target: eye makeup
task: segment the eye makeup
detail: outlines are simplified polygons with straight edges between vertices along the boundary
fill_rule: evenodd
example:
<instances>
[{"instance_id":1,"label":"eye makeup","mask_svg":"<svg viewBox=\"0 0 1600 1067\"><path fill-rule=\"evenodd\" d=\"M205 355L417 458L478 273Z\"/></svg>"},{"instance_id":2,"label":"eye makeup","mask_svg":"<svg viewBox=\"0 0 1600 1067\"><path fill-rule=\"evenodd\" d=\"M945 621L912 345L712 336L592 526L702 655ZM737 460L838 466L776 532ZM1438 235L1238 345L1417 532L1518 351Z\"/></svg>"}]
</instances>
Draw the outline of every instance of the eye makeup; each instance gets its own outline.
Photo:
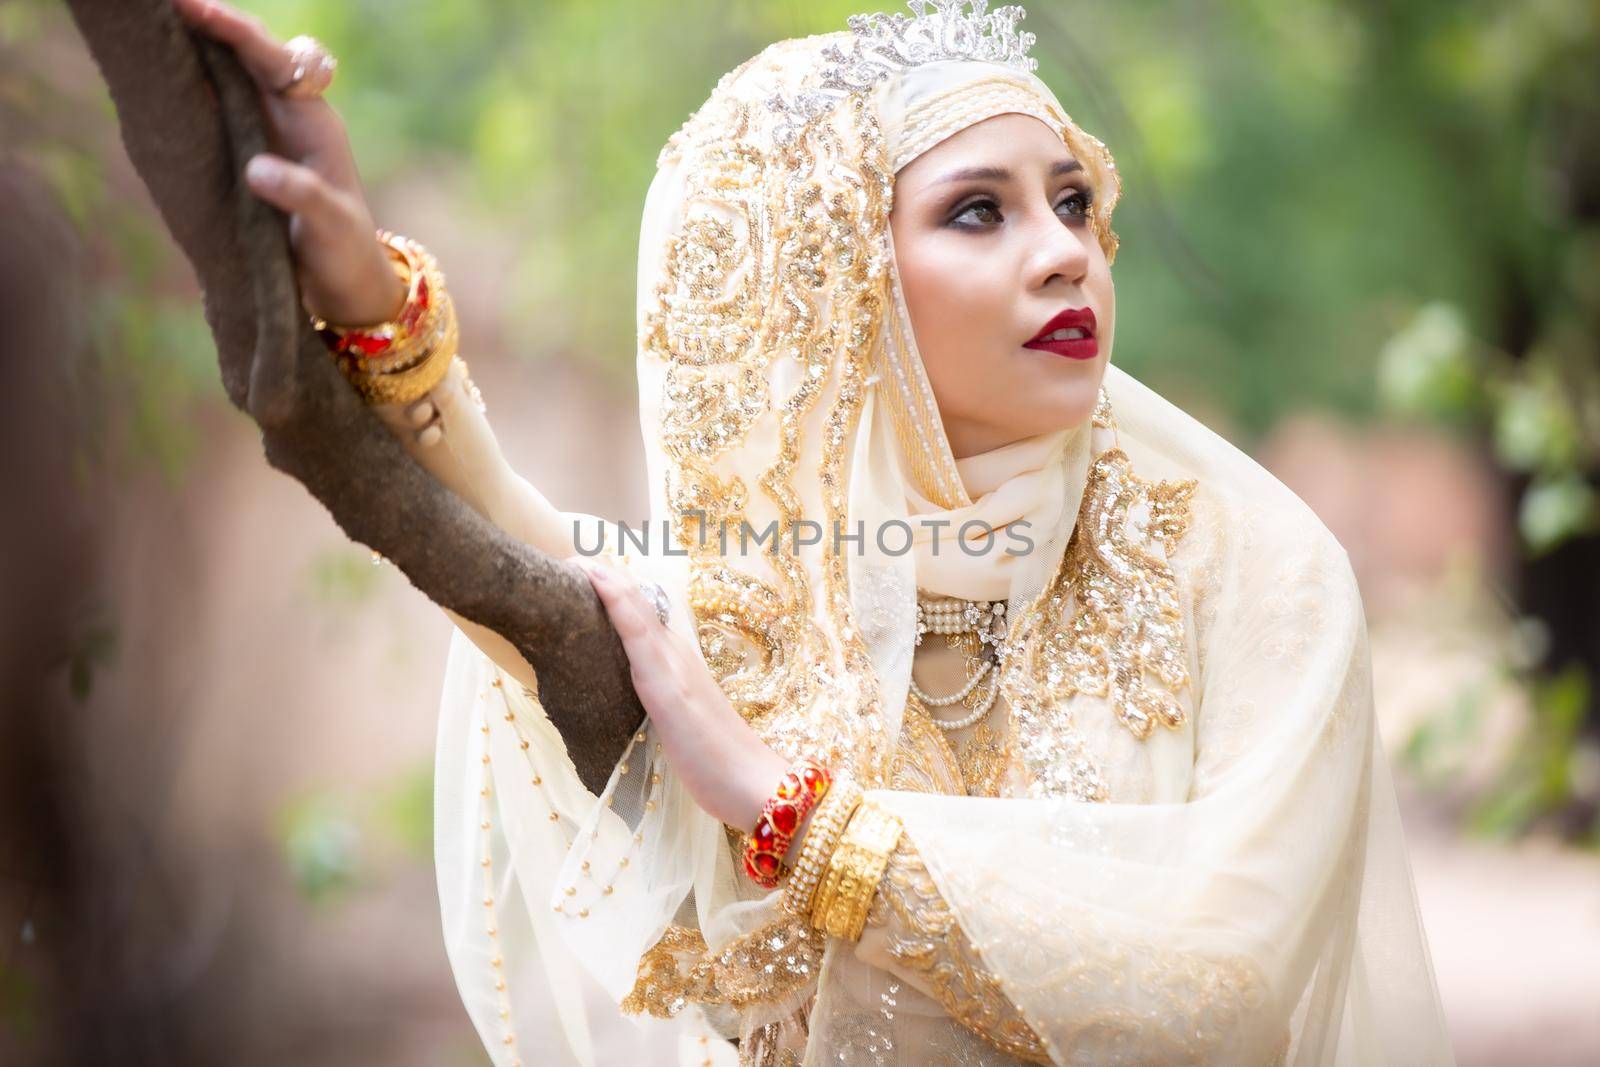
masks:
<instances>
[{"instance_id":1,"label":"eye makeup","mask_svg":"<svg viewBox=\"0 0 1600 1067\"><path fill-rule=\"evenodd\" d=\"M956 229L975 230L986 229L991 224L985 223L976 224L959 221L965 217L984 212L1002 222L1000 197L987 192L980 192L963 198L945 214L943 225ZM1078 205L1076 210L1064 217L1074 221L1086 221L1090 215L1093 203L1093 194L1090 188L1069 187L1068 193L1056 203L1054 210L1059 214L1064 205Z\"/></svg>"}]
</instances>

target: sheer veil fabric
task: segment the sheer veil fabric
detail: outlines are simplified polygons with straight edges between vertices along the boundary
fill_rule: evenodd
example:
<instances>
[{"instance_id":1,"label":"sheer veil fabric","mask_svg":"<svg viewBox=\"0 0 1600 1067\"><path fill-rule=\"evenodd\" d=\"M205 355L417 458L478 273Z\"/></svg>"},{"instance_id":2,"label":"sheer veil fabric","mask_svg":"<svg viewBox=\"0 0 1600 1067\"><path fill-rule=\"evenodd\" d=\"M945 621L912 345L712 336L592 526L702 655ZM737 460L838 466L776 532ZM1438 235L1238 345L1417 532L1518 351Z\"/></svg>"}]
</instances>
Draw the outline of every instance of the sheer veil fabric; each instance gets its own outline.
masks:
<instances>
[{"instance_id":1,"label":"sheer veil fabric","mask_svg":"<svg viewBox=\"0 0 1600 1067\"><path fill-rule=\"evenodd\" d=\"M1451 1062L1386 760L1375 727L1362 603L1344 551L1305 505L1245 455L1113 365L1093 420L956 462L942 431L897 282L888 225L894 171L958 129L1015 111L1046 122L1084 163L1097 192L1093 231L1111 257L1118 179L1105 146L1081 130L1037 77L1000 62L946 61L914 66L847 100L781 144L767 100L805 88L833 34L777 43L728 74L664 148L644 205L638 274L638 384L650 497L646 544L591 516L569 513L578 545L605 549L669 590L673 626L690 637L734 704L778 752L814 754L852 773L901 818L948 911L1056 1064L1439 1064ZM539 702L457 632L450 652L436 753L436 863L447 947L464 1002L495 1064L1017 1063L926 996L897 948L871 932L857 944L825 939L736 873L736 844L690 797L645 725L597 798L584 787ZM998 796L946 795L908 784L904 735L918 587L953 595L1009 598L1011 628L1001 700L1011 735ZM1015 556L934 553L915 520L1027 522L1034 549ZM772 526L782 544L738 541Z\"/></svg>"}]
</instances>

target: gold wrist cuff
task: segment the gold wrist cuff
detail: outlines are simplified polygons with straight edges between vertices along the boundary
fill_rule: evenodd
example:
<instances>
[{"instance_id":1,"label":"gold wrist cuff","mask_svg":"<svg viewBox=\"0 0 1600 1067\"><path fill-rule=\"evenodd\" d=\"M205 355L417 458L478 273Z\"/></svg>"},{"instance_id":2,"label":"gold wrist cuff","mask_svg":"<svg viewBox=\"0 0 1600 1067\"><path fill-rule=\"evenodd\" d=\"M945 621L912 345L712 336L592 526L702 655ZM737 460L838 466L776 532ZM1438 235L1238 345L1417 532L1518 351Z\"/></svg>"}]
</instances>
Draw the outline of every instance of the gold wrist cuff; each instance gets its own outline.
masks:
<instances>
[{"instance_id":1,"label":"gold wrist cuff","mask_svg":"<svg viewBox=\"0 0 1600 1067\"><path fill-rule=\"evenodd\" d=\"M811 924L833 936L853 941L860 939L871 902L904 828L897 817L873 803L864 801L856 807L830 856L814 897L810 918Z\"/></svg>"}]
</instances>

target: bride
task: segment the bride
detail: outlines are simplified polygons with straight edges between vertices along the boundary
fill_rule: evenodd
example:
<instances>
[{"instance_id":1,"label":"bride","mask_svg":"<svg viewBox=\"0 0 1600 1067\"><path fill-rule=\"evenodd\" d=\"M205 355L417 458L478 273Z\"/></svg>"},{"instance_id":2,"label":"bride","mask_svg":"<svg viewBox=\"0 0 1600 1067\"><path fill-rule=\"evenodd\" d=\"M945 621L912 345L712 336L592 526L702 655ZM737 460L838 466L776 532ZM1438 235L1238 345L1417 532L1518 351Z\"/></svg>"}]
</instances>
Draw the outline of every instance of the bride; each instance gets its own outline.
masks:
<instances>
[{"instance_id":1,"label":"bride","mask_svg":"<svg viewBox=\"0 0 1600 1067\"><path fill-rule=\"evenodd\" d=\"M843 32L778 42L727 74L663 148L644 205L638 265L638 379L652 522L642 535L557 509L506 464L455 349L453 311L440 269L417 243L374 228L338 116L321 100L333 63L313 40L281 44L256 21L208 0L174 0L191 25L232 45L260 83L278 148L246 168L251 190L289 214L304 300L347 375L421 464L494 522L539 549L583 566L623 641L647 716L597 796L579 778L526 662L498 635L457 619L436 750L436 857L446 943L464 1002L495 1064L1446 1064L1452 1062L1373 706L1363 603L1344 550L1302 502L1246 456L1113 364L1116 173L1108 148L1079 127L1034 71L1018 8L913 2L911 16L857 16Z\"/></svg>"}]
</instances>

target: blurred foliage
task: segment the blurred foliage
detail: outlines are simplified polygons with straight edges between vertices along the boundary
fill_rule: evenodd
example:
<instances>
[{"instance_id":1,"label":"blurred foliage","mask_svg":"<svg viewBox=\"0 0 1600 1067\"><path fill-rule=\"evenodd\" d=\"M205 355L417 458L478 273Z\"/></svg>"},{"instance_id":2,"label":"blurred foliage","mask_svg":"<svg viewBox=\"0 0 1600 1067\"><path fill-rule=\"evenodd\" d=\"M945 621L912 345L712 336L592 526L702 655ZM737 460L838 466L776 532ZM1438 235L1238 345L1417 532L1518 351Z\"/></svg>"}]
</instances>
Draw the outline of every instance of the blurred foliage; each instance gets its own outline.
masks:
<instances>
[{"instance_id":1,"label":"blurred foliage","mask_svg":"<svg viewBox=\"0 0 1600 1067\"><path fill-rule=\"evenodd\" d=\"M1550 638L1542 621L1525 617L1511 624L1482 676L1466 679L1408 733L1396 751L1396 758L1423 787L1448 795L1464 806L1464 826L1473 833L1496 838L1511 838L1545 825L1572 843L1600 849L1600 742L1584 735L1584 725L1595 696L1587 674L1576 665L1548 677L1537 670ZM1526 717L1505 744L1495 743L1498 754L1485 780L1464 791L1457 788L1462 775L1478 777L1487 732L1490 702L1504 697L1508 691L1522 694Z\"/></svg>"},{"instance_id":2,"label":"blurred foliage","mask_svg":"<svg viewBox=\"0 0 1600 1067\"><path fill-rule=\"evenodd\" d=\"M80 326L83 341L68 352L50 354L88 415L77 421L97 429L75 441L79 464L125 471L153 467L173 485L180 483L199 446L198 418L205 407L223 401L214 348L193 289L192 275L142 194L131 195L136 182L122 156L109 95L81 52L63 7L52 0L6 0L0 15L0 150L46 178L79 233L91 285Z\"/></svg>"},{"instance_id":3,"label":"blurred foliage","mask_svg":"<svg viewBox=\"0 0 1600 1067\"><path fill-rule=\"evenodd\" d=\"M79 628L77 641L66 663L66 671L68 690L74 699L81 702L87 700L92 690L96 672L108 667L115 659L118 646L116 627L108 620L96 616L86 620Z\"/></svg>"},{"instance_id":4,"label":"blurred foliage","mask_svg":"<svg viewBox=\"0 0 1600 1067\"><path fill-rule=\"evenodd\" d=\"M1436 292L1391 337L1381 352L1380 395L1389 409L1485 430L1496 457L1507 471L1528 479L1517 513L1517 529L1531 554L1547 553L1570 539L1600 534L1600 501L1594 486L1600 467L1600 218L1600 66L1600 10L1585 0L1542 0L1508 7L1468 4L1433 28L1417 56L1430 98L1437 101L1462 159L1472 138L1472 167L1457 184L1486 203L1463 228L1477 253L1460 261L1479 270L1472 289Z\"/></svg>"},{"instance_id":5,"label":"blurred foliage","mask_svg":"<svg viewBox=\"0 0 1600 1067\"><path fill-rule=\"evenodd\" d=\"M391 782L381 794L376 810L384 835L412 856L422 859L431 859L432 851L433 808L434 792L432 766L426 765L414 769Z\"/></svg>"},{"instance_id":6,"label":"blurred foliage","mask_svg":"<svg viewBox=\"0 0 1600 1067\"><path fill-rule=\"evenodd\" d=\"M344 801L335 795L319 793L291 803L280 814L278 822L284 857L294 884L303 897L314 903L353 886L360 859L361 831Z\"/></svg>"},{"instance_id":7,"label":"blurred foliage","mask_svg":"<svg viewBox=\"0 0 1600 1067\"><path fill-rule=\"evenodd\" d=\"M426 861L431 856L433 786L431 765L424 765L400 775L378 787L357 793L347 786L310 791L284 807L277 816L277 832L288 874L301 897L315 905L331 904L363 886L381 882L394 861Z\"/></svg>"},{"instance_id":8,"label":"blurred foliage","mask_svg":"<svg viewBox=\"0 0 1600 1067\"><path fill-rule=\"evenodd\" d=\"M1584 672L1573 667L1552 678L1535 680L1532 687L1532 721L1522 735L1493 790L1477 806L1470 823L1475 830L1497 836L1511 836L1522 832L1550 813L1567 811L1574 800L1591 800L1594 793L1585 768L1595 759L1594 744L1583 739L1580 732L1591 703L1590 682ZM1600 845L1600 821L1590 818L1578 837L1591 847Z\"/></svg>"},{"instance_id":9,"label":"blurred foliage","mask_svg":"<svg viewBox=\"0 0 1600 1067\"><path fill-rule=\"evenodd\" d=\"M35 981L19 971L7 969L0 963L0 1025L14 1037L28 1039L34 1037L39 1021L38 999L40 991Z\"/></svg>"},{"instance_id":10,"label":"blurred foliage","mask_svg":"<svg viewBox=\"0 0 1600 1067\"><path fill-rule=\"evenodd\" d=\"M324 606L338 608L355 607L367 603L379 590L384 574L380 568L382 557L357 545L342 543L318 553L310 562L308 579L315 601Z\"/></svg>"},{"instance_id":11,"label":"blurred foliage","mask_svg":"<svg viewBox=\"0 0 1600 1067\"><path fill-rule=\"evenodd\" d=\"M1543 540L1574 525L1573 493L1559 475L1595 449L1594 380L1574 380L1573 363L1592 365L1600 284L1600 227L1575 217L1579 177L1561 170L1574 122L1595 108L1596 12L1591 0L1544 0L1518 5L1429 0L1394 6L1315 0L1288 6L1245 0L1200 6L1172 0L1140 5L1035 5L1028 18L1044 76L1079 122L1112 145L1122 173L1119 362L1178 396L1203 396L1249 436L1266 430L1286 411L1319 404L1363 416L1385 399L1403 409L1504 418L1508 464L1537 448L1540 476L1559 488L1533 505L1526 529ZM328 97L344 117L373 195L426 174L453 197L445 217L470 218L507 247L510 276L501 314L520 356L588 359L626 373L633 358L633 289L638 220L658 150L725 72L775 39L840 29L857 2L563 1L543 3L250 0L243 4L281 35L315 33L340 57L340 74ZM155 277L174 274L169 246L122 197L106 196L101 128L89 129L77 111L71 124L21 145L51 175L87 233L108 241L113 289L100 317L121 334L122 366L153 395L137 400L136 433L145 451L174 468L189 447L174 416L199 381L216 391L193 298L166 307ZM18 0L0 27L14 47L48 31L62 17L44 0ZM1512 375L1497 369L1505 317L1526 302L1533 317ZM1526 441L1529 406L1554 399L1567 407L1563 440ZM24 97L64 92L41 75L13 74ZM71 85L70 93L104 111L99 88Z\"/></svg>"}]
</instances>

